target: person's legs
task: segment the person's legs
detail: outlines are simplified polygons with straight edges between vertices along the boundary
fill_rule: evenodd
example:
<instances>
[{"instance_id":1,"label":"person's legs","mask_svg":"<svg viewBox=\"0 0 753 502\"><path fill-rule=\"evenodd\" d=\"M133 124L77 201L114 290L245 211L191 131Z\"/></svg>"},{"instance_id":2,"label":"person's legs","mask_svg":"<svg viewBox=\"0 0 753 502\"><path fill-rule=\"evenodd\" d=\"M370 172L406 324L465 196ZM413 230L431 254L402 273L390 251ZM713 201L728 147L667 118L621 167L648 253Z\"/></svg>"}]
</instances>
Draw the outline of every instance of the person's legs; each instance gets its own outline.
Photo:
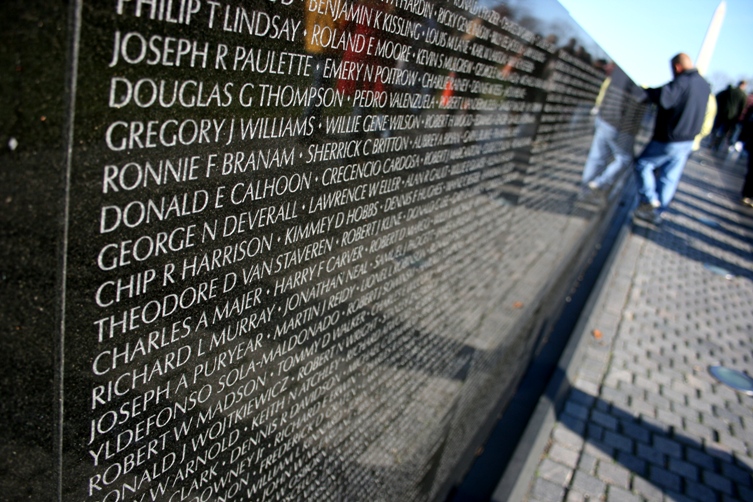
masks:
<instances>
[{"instance_id":1,"label":"person's legs","mask_svg":"<svg viewBox=\"0 0 753 502\"><path fill-rule=\"evenodd\" d=\"M721 117L717 116L714 123L710 137L710 149L713 151L718 151L724 135L726 134L726 129L724 120Z\"/></svg>"},{"instance_id":2,"label":"person's legs","mask_svg":"<svg viewBox=\"0 0 753 502\"><path fill-rule=\"evenodd\" d=\"M634 169L639 197L642 204L647 204L658 205L659 201L659 197L656 191L656 181L654 173L654 169L665 162L666 158L665 148L666 144L653 141L649 143L636 161Z\"/></svg>"},{"instance_id":3,"label":"person's legs","mask_svg":"<svg viewBox=\"0 0 753 502\"><path fill-rule=\"evenodd\" d=\"M748 151L747 171L742 191L743 202L747 205L753 204L753 148Z\"/></svg>"},{"instance_id":4,"label":"person's legs","mask_svg":"<svg viewBox=\"0 0 753 502\"><path fill-rule=\"evenodd\" d=\"M612 128L605 122L601 119L597 117L595 121L595 132L586 162L582 175L582 182L584 185L593 180L596 176L599 170L604 164L606 159L609 154L608 138Z\"/></svg>"},{"instance_id":5,"label":"person's legs","mask_svg":"<svg viewBox=\"0 0 753 502\"><path fill-rule=\"evenodd\" d=\"M619 173L633 162L633 137L627 134L616 133L613 137L610 138L608 144L614 157L613 161L607 166L601 174L594 179L594 180L599 187L607 186L612 184Z\"/></svg>"},{"instance_id":6,"label":"person's legs","mask_svg":"<svg viewBox=\"0 0 753 502\"><path fill-rule=\"evenodd\" d=\"M685 165L692 150L693 140L682 142L674 142L666 144L666 152L667 156L664 162L659 166L656 189L661 205L659 210L664 212L673 198L677 188Z\"/></svg>"}]
</instances>

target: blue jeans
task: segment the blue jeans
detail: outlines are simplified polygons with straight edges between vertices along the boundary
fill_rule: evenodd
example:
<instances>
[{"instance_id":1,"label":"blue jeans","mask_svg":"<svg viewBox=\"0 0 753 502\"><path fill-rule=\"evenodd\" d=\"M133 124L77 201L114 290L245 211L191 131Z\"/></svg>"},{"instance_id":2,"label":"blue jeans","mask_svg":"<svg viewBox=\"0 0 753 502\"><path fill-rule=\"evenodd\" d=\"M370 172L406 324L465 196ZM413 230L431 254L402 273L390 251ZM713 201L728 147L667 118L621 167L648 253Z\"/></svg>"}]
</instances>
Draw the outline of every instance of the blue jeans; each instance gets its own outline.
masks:
<instances>
[{"instance_id":1,"label":"blue jeans","mask_svg":"<svg viewBox=\"0 0 753 502\"><path fill-rule=\"evenodd\" d=\"M602 119L597 117L595 121L595 133L582 176L582 184L592 181L596 182L598 186L610 185L621 170L629 165L633 157L633 138L630 134L621 133L614 127ZM614 157L613 161L597 176L600 170L606 163L610 156Z\"/></svg>"},{"instance_id":2,"label":"blue jeans","mask_svg":"<svg viewBox=\"0 0 753 502\"><path fill-rule=\"evenodd\" d=\"M693 140L688 141L665 143L654 141L650 142L636 161L635 170L639 195L642 203L652 203L658 201L660 204L659 211L665 210L672 199L679 184L683 169L692 150Z\"/></svg>"}]
</instances>

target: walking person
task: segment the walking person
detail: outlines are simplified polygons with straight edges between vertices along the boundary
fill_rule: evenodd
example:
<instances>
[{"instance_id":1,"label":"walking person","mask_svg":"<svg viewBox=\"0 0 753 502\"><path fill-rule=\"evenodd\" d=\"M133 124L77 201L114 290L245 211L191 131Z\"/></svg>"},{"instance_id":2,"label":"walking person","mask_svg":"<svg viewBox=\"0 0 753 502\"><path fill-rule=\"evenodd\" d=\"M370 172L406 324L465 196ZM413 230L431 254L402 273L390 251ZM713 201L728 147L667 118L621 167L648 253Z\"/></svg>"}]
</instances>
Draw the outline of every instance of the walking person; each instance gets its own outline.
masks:
<instances>
[{"instance_id":1,"label":"walking person","mask_svg":"<svg viewBox=\"0 0 753 502\"><path fill-rule=\"evenodd\" d=\"M747 172L742 189L742 203L749 207L753 207L753 107L749 107L744 116L741 122L741 129L739 139L743 144L748 155L747 164Z\"/></svg>"},{"instance_id":2,"label":"walking person","mask_svg":"<svg viewBox=\"0 0 753 502\"><path fill-rule=\"evenodd\" d=\"M726 141L729 141L734 131L746 103L746 97L745 89L747 85L747 81L740 81L736 87L729 86L722 91L716 94L717 112L710 146L712 151L718 151Z\"/></svg>"},{"instance_id":3,"label":"walking person","mask_svg":"<svg viewBox=\"0 0 753 502\"><path fill-rule=\"evenodd\" d=\"M646 90L647 99L658 107L652 139L634 164L640 202L634 217L659 224L661 215L666 209L674 196L686 162L692 151L694 138L701 132L708 101L711 91L709 85L694 67L691 59L686 53L680 53L671 59L671 68L674 77L672 81L658 88L651 88Z\"/></svg>"}]
</instances>

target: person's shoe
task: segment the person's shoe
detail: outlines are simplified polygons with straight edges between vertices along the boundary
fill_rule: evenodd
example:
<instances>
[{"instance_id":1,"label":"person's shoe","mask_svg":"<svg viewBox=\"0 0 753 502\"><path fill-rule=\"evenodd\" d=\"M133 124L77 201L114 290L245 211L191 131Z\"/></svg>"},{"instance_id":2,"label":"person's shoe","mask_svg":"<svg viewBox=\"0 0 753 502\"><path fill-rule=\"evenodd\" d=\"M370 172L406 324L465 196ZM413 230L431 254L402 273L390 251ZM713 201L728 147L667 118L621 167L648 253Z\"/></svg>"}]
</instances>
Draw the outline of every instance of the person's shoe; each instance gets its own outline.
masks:
<instances>
[{"instance_id":1,"label":"person's shoe","mask_svg":"<svg viewBox=\"0 0 753 502\"><path fill-rule=\"evenodd\" d=\"M658 206L658 202L655 201L651 203L641 203L636 209L634 213L634 218L654 224L658 224L662 221L657 211Z\"/></svg>"},{"instance_id":2,"label":"person's shoe","mask_svg":"<svg viewBox=\"0 0 753 502\"><path fill-rule=\"evenodd\" d=\"M603 203L607 192L595 181L590 181L582 186L577 196L577 200L583 202L599 204Z\"/></svg>"}]
</instances>

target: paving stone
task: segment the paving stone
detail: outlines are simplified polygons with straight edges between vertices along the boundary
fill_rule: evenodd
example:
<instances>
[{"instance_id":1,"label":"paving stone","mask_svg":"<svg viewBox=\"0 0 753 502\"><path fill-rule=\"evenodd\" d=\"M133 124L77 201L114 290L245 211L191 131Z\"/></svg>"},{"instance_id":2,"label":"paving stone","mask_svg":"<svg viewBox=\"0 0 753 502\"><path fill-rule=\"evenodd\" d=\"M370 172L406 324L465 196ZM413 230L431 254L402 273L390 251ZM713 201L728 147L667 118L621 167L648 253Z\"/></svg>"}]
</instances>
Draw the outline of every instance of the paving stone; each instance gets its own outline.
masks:
<instances>
[{"instance_id":1,"label":"paving stone","mask_svg":"<svg viewBox=\"0 0 753 502\"><path fill-rule=\"evenodd\" d=\"M618 422L625 423L639 423L639 418L629 411L622 407L612 406L609 411L609 414L618 420Z\"/></svg>"},{"instance_id":2,"label":"paving stone","mask_svg":"<svg viewBox=\"0 0 753 502\"><path fill-rule=\"evenodd\" d=\"M613 431L617 430L618 422L616 418L602 411L594 410L591 413L591 421L605 428L609 429Z\"/></svg>"},{"instance_id":3,"label":"paving stone","mask_svg":"<svg viewBox=\"0 0 753 502\"><path fill-rule=\"evenodd\" d=\"M686 430L679 431L675 430L670 438L677 442L684 447L699 448L703 446L704 438L697 436L692 432L690 432Z\"/></svg>"},{"instance_id":4,"label":"paving stone","mask_svg":"<svg viewBox=\"0 0 753 502\"><path fill-rule=\"evenodd\" d=\"M652 371L651 376L651 382L660 383L652 377L667 368L672 367L676 365L675 359L669 356L662 354L657 355L652 355L652 361L655 361L658 365L656 370Z\"/></svg>"},{"instance_id":5,"label":"paving stone","mask_svg":"<svg viewBox=\"0 0 753 502\"><path fill-rule=\"evenodd\" d=\"M749 501L753 500L753 489L743 486L737 486L740 497L740 500Z\"/></svg>"},{"instance_id":6,"label":"paving stone","mask_svg":"<svg viewBox=\"0 0 753 502\"><path fill-rule=\"evenodd\" d=\"M610 410L611 406L608 402L601 398L603 396L600 396L600 398L594 405L591 411L595 410L604 413L608 413ZM603 393L603 387L602 389L602 395Z\"/></svg>"},{"instance_id":7,"label":"paving stone","mask_svg":"<svg viewBox=\"0 0 753 502\"><path fill-rule=\"evenodd\" d=\"M716 501L716 492L709 487L701 483L687 480L685 482L685 489L684 493L693 500L704 502Z\"/></svg>"},{"instance_id":8,"label":"paving stone","mask_svg":"<svg viewBox=\"0 0 753 502\"><path fill-rule=\"evenodd\" d=\"M657 408L656 412L656 416L658 420L662 422L667 426L671 426L679 429L683 429L683 422L682 417L674 412L667 409Z\"/></svg>"},{"instance_id":9,"label":"paving stone","mask_svg":"<svg viewBox=\"0 0 753 502\"><path fill-rule=\"evenodd\" d=\"M611 386L602 386L600 398L604 401L612 404L619 407L626 407L629 399L629 395L623 391L618 389Z\"/></svg>"},{"instance_id":10,"label":"paving stone","mask_svg":"<svg viewBox=\"0 0 753 502\"><path fill-rule=\"evenodd\" d=\"M659 363L651 359L649 354L641 356L639 369L644 371L636 371L636 382L638 376L644 376L646 379L641 381L645 382L650 382L649 377L651 372L659 371L660 369ZM648 390L652 390L656 387L652 386ZM645 389L645 387L638 385L640 387Z\"/></svg>"},{"instance_id":11,"label":"paving stone","mask_svg":"<svg viewBox=\"0 0 753 502\"><path fill-rule=\"evenodd\" d=\"M682 446L678 442L666 437L659 436L655 436L653 440L653 447L657 450L669 456L677 458L682 458Z\"/></svg>"},{"instance_id":12,"label":"paving stone","mask_svg":"<svg viewBox=\"0 0 753 502\"><path fill-rule=\"evenodd\" d=\"M742 439L735 437L728 433L718 433L718 442L739 453L743 455L747 455L747 447L746 443Z\"/></svg>"},{"instance_id":13,"label":"paving stone","mask_svg":"<svg viewBox=\"0 0 753 502\"><path fill-rule=\"evenodd\" d=\"M638 457L647 461L652 464L662 466L665 464L665 455L658 450L650 446L639 443L637 447L636 453Z\"/></svg>"},{"instance_id":14,"label":"paving stone","mask_svg":"<svg viewBox=\"0 0 753 502\"><path fill-rule=\"evenodd\" d=\"M587 421L589 415L589 409L586 407L571 401L569 401L565 404L564 413L569 415L579 420Z\"/></svg>"},{"instance_id":15,"label":"paving stone","mask_svg":"<svg viewBox=\"0 0 753 502\"><path fill-rule=\"evenodd\" d=\"M680 476L660 467L652 465L650 468L650 473L649 478L655 485L664 489L678 491L682 490L682 482Z\"/></svg>"},{"instance_id":16,"label":"paving stone","mask_svg":"<svg viewBox=\"0 0 753 502\"><path fill-rule=\"evenodd\" d=\"M709 391L705 392L701 391L699 395L700 399L704 400L713 406L714 405L723 407L727 405L728 400L724 397L713 393Z\"/></svg>"},{"instance_id":17,"label":"paving stone","mask_svg":"<svg viewBox=\"0 0 753 502\"><path fill-rule=\"evenodd\" d=\"M587 421L583 419L578 418L570 414L566 413L561 413L558 418L558 422L572 431L582 436L585 433L587 425Z\"/></svg>"},{"instance_id":18,"label":"paving stone","mask_svg":"<svg viewBox=\"0 0 753 502\"><path fill-rule=\"evenodd\" d=\"M671 491L666 491L664 495L665 495L665 502L692 502L694 501L690 498L681 494Z\"/></svg>"},{"instance_id":19,"label":"paving stone","mask_svg":"<svg viewBox=\"0 0 753 502\"><path fill-rule=\"evenodd\" d=\"M574 403L589 408L598 400L595 396L587 394L577 391L571 391L567 398L569 403L570 402Z\"/></svg>"},{"instance_id":20,"label":"paving stone","mask_svg":"<svg viewBox=\"0 0 753 502\"><path fill-rule=\"evenodd\" d=\"M737 420L742 421L746 418L750 418L753 407L750 402L751 401L746 401L747 405L740 404L739 402L727 402L726 409L730 412L734 414Z\"/></svg>"},{"instance_id":21,"label":"paving stone","mask_svg":"<svg viewBox=\"0 0 753 502\"><path fill-rule=\"evenodd\" d=\"M713 489L728 494L732 494L733 488L732 482L727 478L716 473L706 470L702 471L702 482Z\"/></svg>"},{"instance_id":22,"label":"paving stone","mask_svg":"<svg viewBox=\"0 0 753 502\"><path fill-rule=\"evenodd\" d=\"M615 359L613 359L613 363L612 367L607 373L605 379L605 383L612 386L612 382L623 382L632 383L633 379L633 373L628 369L620 369L614 367L614 363Z\"/></svg>"},{"instance_id":23,"label":"paving stone","mask_svg":"<svg viewBox=\"0 0 753 502\"><path fill-rule=\"evenodd\" d=\"M609 502L641 502L641 497L626 490L619 487L609 485L608 490L606 501Z\"/></svg>"},{"instance_id":24,"label":"paving stone","mask_svg":"<svg viewBox=\"0 0 753 502\"><path fill-rule=\"evenodd\" d=\"M603 460L598 464L597 477L611 486L617 486L625 489L629 488L631 471L623 466Z\"/></svg>"},{"instance_id":25,"label":"paving stone","mask_svg":"<svg viewBox=\"0 0 753 502\"><path fill-rule=\"evenodd\" d=\"M724 462L730 463L734 462L734 457L731 448L726 445L721 443L708 441L704 446L705 447L704 451L708 454Z\"/></svg>"},{"instance_id":26,"label":"paving stone","mask_svg":"<svg viewBox=\"0 0 753 502\"><path fill-rule=\"evenodd\" d=\"M734 437L737 437L746 442L750 447L753 443L753 430L747 429L741 425L730 425L731 433Z\"/></svg>"},{"instance_id":27,"label":"paving stone","mask_svg":"<svg viewBox=\"0 0 753 502\"><path fill-rule=\"evenodd\" d=\"M634 384L639 387L649 392L649 393L658 395L660 391L659 383L647 377L640 375L635 376Z\"/></svg>"},{"instance_id":28,"label":"paving stone","mask_svg":"<svg viewBox=\"0 0 753 502\"><path fill-rule=\"evenodd\" d=\"M672 403L672 412L683 419L683 422L693 421L694 422L698 422L700 419L701 413L694 409L688 406L682 404Z\"/></svg>"},{"instance_id":29,"label":"paving stone","mask_svg":"<svg viewBox=\"0 0 753 502\"><path fill-rule=\"evenodd\" d=\"M715 384L713 387L713 393L718 396L724 399L725 403L730 402L737 402L738 397L736 391L724 385L720 384Z\"/></svg>"},{"instance_id":30,"label":"paving stone","mask_svg":"<svg viewBox=\"0 0 753 502\"><path fill-rule=\"evenodd\" d=\"M538 474L540 477L566 488L569 483L573 472L572 468L556 462L547 458L540 463L538 469Z\"/></svg>"},{"instance_id":31,"label":"paving stone","mask_svg":"<svg viewBox=\"0 0 753 502\"><path fill-rule=\"evenodd\" d=\"M634 491L642 495L647 500L650 502L659 502L663 501L663 494L660 488L656 487L654 484L639 476L634 476L632 483L633 492Z\"/></svg>"},{"instance_id":32,"label":"paving stone","mask_svg":"<svg viewBox=\"0 0 753 502\"><path fill-rule=\"evenodd\" d=\"M572 483L572 488L581 493L589 497L597 498L603 496L606 490L606 483L599 479L578 469L575 473Z\"/></svg>"},{"instance_id":33,"label":"paving stone","mask_svg":"<svg viewBox=\"0 0 753 502\"><path fill-rule=\"evenodd\" d=\"M645 401L641 399L632 399L627 408L635 413L633 414L640 415L642 418L647 417L645 418L655 417L656 413L655 408L651 405Z\"/></svg>"},{"instance_id":34,"label":"paving stone","mask_svg":"<svg viewBox=\"0 0 753 502\"><path fill-rule=\"evenodd\" d=\"M578 377L573 384L575 388L585 393L596 396L599 392L599 384L586 380L582 378Z\"/></svg>"},{"instance_id":35,"label":"paving stone","mask_svg":"<svg viewBox=\"0 0 753 502\"><path fill-rule=\"evenodd\" d=\"M672 381L671 388L673 390L683 394L689 397L696 397L698 392L698 388L686 382L675 379ZM689 399L690 402L694 399Z\"/></svg>"},{"instance_id":36,"label":"paving stone","mask_svg":"<svg viewBox=\"0 0 753 502\"><path fill-rule=\"evenodd\" d=\"M736 484L750 487L753 486L753 474L748 470L732 464L726 463L722 463L721 468L723 475L731 480Z\"/></svg>"},{"instance_id":37,"label":"paving stone","mask_svg":"<svg viewBox=\"0 0 753 502\"><path fill-rule=\"evenodd\" d=\"M690 374L686 374L685 378L687 385L703 393L707 393L711 391L712 386L710 381L709 381L711 377L704 375L705 379L699 378L698 376Z\"/></svg>"},{"instance_id":38,"label":"paving stone","mask_svg":"<svg viewBox=\"0 0 753 502\"><path fill-rule=\"evenodd\" d=\"M586 496L579 492L571 488L568 492L564 500L567 502L584 502L588 500Z\"/></svg>"},{"instance_id":39,"label":"paving stone","mask_svg":"<svg viewBox=\"0 0 753 502\"><path fill-rule=\"evenodd\" d=\"M753 457L737 457L733 460L735 460L736 464L745 470L749 472L753 473Z\"/></svg>"},{"instance_id":40,"label":"paving stone","mask_svg":"<svg viewBox=\"0 0 753 502\"><path fill-rule=\"evenodd\" d=\"M686 479L696 481L698 478L698 474L699 470L698 467L691 463L686 461L680 460L674 458L670 458L668 467L670 471Z\"/></svg>"},{"instance_id":41,"label":"paving stone","mask_svg":"<svg viewBox=\"0 0 753 502\"><path fill-rule=\"evenodd\" d=\"M587 429L586 437L588 441L592 441L601 442L603 437L604 431L603 427L589 422Z\"/></svg>"},{"instance_id":42,"label":"paving stone","mask_svg":"<svg viewBox=\"0 0 753 502\"><path fill-rule=\"evenodd\" d=\"M646 401L650 404L658 409L663 409L669 411L671 410L671 402L668 398L661 395L657 392L651 391L646 391Z\"/></svg>"},{"instance_id":43,"label":"paving stone","mask_svg":"<svg viewBox=\"0 0 753 502\"><path fill-rule=\"evenodd\" d=\"M536 478L532 491L532 496L542 502L560 502L563 500L565 493L565 488L542 478Z\"/></svg>"},{"instance_id":44,"label":"paving stone","mask_svg":"<svg viewBox=\"0 0 753 502\"><path fill-rule=\"evenodd\" d=\"M603 443L596 441L589 441L584 445L582 452L583 453L590 455L594 457L600 461L605 460L612 463L615 453L615 449Z\"/></svg>"},{"instance_id":45,"label":"paving stone","mask_svg":"<svg viewBox=\"0 0 753 502\"><path fill-rule=\"evenodd\" d=\"M669 387L673 389L683 393L688 397L695 397L697 394L695 390L688 387L689 391L684 391L679 389L675 387L676 382L683 383L684 385L685 376L685 372L677 368L665 368L662 370L662 374L670 378L670 382ZM681 353L685 354L687 349L683 348Z\"/></svg>"},{"instance_id":46,"label":"paving stone","mask_svg":"<svg viewBox=\"0 0 753 502\"><path fill-rule=\"evenodd\" d=\"M728 422L722 419L711 414L705 413L701 413L701 423L721 432L728 430Z\"/></svg>"},{"instance_id":47,"label":"paving stone","mask_svg":"<svg viewBox=\"0 0 753 502\"><path fill-rule=\"evenodd\" d=\"M664 367L661 372L658 372L651 375L651 379L656 382L660 385L660 391L663 396L666 390L670 390L671 383L673 378L668 374L664 372Z\"/></svg>"},{"instance_id":48,"label":"paving stone","mask_svg":"<svg viewBox=\"0 0 753 502\"><path fill-rule=\"evenodd\" d=\"M716 437L716 432L711 428L705 425L698 422L692 421L685 421L682 433L687 433L699 438L715 441Z\"/></svg>"},{"instance_id":49,"label":"paving stone","mask_svg":"<svg viewBox=\"0 0 753 502\"><path fill-rule=\"evenodd\" d=\"M548 452L548 457L552 459L553 461L558 462L571 468L575 468L577 464L580 454L580 452L566 447L559 443L553 443Z\"/></svg>"},{"instance_id":50,"label":"paving stone","mask_svg":"<svg viewBox=\"0 0 753 502\"><path fill-rule=\"evenodd\" d=\"M620 422L620 429L622 434L635 440L645 443L649 443L651 436L650 432L645 428L641 425L633 422Z\"/></svg>"},{"instance_id":51,"label":"paving stone","mask_svg":"<svg viewBox=\"0 0 753 502\"><path fill-rule=\"evenodd\" d=\"M596 468L598 461L597 457L583 451L579 460L578 470L586 473L590 475L595 474Z\"/></svg>"},{"instance_id":52,"label":"paving stone","mask_svg":"<svg viewBox=\"0 0 753 502\"><path fill-rule=\"evenodd\" d=\"M625 452L628 453L632 453L634 444L632 439L624 435L619 434L611 431L605 431L604 438L604 443L610 446Z\"/></svg>"},{"instance_id":53,"label":"paving stone","mask_svg":"<svg viewBox=\"0 0 753 502\"><path fill-rule=\"evenodd\" d=\"M670 400L671 402L680 404L685 405L687 401L686 395L683 393L675 390L671 388L671 379L666 379L669 380L665 383L662 383L660 392L662 396ZM655 379L658 375L654 376Z\"/></svg>"},{"instance_id":54,"label":"paving stone","mask_svg":"<svg viewBox=\"0 0 753 502\"><path fill-rule=\"evenodd\" d=\"M742 425L739 413L738 415L739 410L734 412L726 408L714 405L712 411L713 415L723 420L729 424Z\"/></svg>"},{"instance_id":55,"label":"paving stone","mask_svg":"<svg viewBox=\"0 0 753 502\"><path fill-rule=\"evenodd\" d=\"M640 422L644 428L653 434L658 434L666 436L671 433L671 428L665 423L657 418L647 417L642 417Z\"/></svg>"},{"instance_id":56,"label":"paving stone","mask_svg":"<svg viewBox=\"0 0 753 502\"><path fill-rule=\"evenodd\" d=\"M644 475L647 471L647 462L644 460L634 455L629 454L622 452L617 452L616 461L621 465L628 469L632 472L639 475Z\"/></svg>"},{"instance_id":57,"label":"paving stone","mask_svg":"<svg viewBox=\"0 0 753 502\"><path fill-rule=\"evenodd\" d=\"M571 447L574 449L580 449L584 442L583 436L561 424L557 424L552 434L553 439L558 442Z\"/></svg>"},{"instance_id":58,"label":"paving stone","mask_svg":"<svg viewBox=\"0 0 753 502\"><path fill-rule=\"evenodd\" d=\"M712 456L702 451L692 448L686 448L686 459L693 464L703 468L707 470L715 470L716 460Z\"/></svg>"}]
</instances>

